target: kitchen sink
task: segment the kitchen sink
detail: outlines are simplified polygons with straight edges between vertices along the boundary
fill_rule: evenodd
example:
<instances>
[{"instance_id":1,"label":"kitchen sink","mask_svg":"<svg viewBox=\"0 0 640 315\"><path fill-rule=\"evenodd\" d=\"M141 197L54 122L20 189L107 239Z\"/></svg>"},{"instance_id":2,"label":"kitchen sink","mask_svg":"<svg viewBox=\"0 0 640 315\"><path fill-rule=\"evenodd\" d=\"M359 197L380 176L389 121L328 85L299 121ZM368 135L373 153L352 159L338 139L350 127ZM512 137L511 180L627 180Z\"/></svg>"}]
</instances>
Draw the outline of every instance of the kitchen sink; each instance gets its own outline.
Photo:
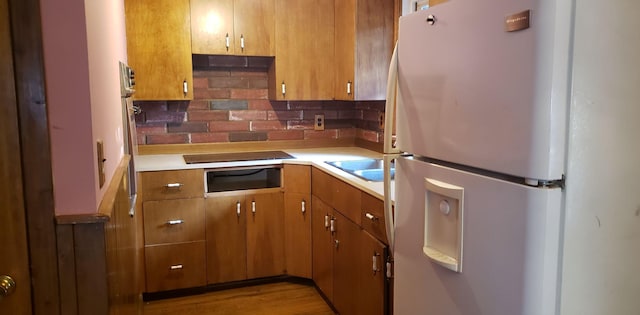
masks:
<instances>
[{"instance_id":1,"label":"kitchen sink","mask_svg":"<svg viewBox=\"0 0 640 315\"><path fill-rule=\"evenodd\" d=\"M368 181L379 182L384 180L383 159L361 159L359 160L333 161L324 162L330 165L342 170L348 173ZM391 179L394 179L395 171L394 165L392 162L391 167Z\"/></svg>"}]
</instances>

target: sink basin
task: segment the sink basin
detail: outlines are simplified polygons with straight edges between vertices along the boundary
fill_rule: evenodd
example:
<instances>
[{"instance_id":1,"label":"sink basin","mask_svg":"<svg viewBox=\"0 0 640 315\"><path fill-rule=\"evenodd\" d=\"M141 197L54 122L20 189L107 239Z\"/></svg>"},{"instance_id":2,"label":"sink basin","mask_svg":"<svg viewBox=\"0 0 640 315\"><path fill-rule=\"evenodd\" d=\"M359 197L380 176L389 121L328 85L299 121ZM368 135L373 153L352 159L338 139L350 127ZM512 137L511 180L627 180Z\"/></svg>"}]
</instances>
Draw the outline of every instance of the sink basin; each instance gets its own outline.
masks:
<instances>
[{"instance_id":1,"label":"sink basin","mask_svg":"<svg viewBox=\"0 0 640 315\"><path fill-rule=\"evenodd\" d=\"M383 159L362 159L360 160L332 161L326 162L325 163L340 169L348 173L368 181L380 182L384 180L383 163ZM395 170L392 162L391 174L391 178L394 179Z\"/></svg>"}]
</instances>

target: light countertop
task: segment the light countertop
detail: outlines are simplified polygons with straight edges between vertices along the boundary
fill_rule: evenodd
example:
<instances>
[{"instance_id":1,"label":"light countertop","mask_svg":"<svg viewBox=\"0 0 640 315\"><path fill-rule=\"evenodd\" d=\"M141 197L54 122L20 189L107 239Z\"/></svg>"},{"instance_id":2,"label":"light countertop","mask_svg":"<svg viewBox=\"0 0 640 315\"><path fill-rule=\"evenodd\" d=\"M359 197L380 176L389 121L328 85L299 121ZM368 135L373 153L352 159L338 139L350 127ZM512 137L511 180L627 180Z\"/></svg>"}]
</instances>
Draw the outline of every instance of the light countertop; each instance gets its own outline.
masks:
<instances>
[{"instance_id":1,"label":"light countertop","mask_svg":"<svg viewBox=\"0 0 640 315\"><path fill-rule=\"evenodd\" d=\"M135 157L136 170L141 172L148 171L157 171L191 169L206 169L251 166L282 164L295 164L312 165L327 172L371 195L382 200L384 199L383 182L372 182L366 181L325 163L325 161L352 160L368 158L382 158L382 154L377 152L357 147L330 147L328 148L322 148L281 150L295 157L295 159L224 162L187 164L184 160L182 154L171 154L139 155ZM392 181L391 189L393 197L394 186Z\"/></svg>"}]
</instances>

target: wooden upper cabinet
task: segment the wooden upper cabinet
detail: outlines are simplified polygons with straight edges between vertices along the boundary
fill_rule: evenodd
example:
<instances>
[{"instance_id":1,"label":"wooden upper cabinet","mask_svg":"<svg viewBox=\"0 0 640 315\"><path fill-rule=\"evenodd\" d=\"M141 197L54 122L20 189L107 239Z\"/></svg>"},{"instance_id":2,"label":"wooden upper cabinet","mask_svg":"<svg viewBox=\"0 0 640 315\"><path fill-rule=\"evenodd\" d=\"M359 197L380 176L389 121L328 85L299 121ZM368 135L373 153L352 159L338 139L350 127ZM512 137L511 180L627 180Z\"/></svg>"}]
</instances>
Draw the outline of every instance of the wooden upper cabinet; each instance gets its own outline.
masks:
<instances>
[{"instance_id":1,"label":"wooden upper cabinet","mask_svg":"<svg viewBox=\"0 0 640 315\"><path fill-rule=\"evenodd\" d=\"M394 25L394 0L335 0L335 84L334 95L337 100L384 100L386 96L386 85L389 63L393 49Z\"/></svg>"},{"instance_id":2,"label":"wooden upper cabinet","mask_svg":"<svg viewBox=\"0 0 640 315\"><path fill-rule=\"evenodd\" d=\"M276 20L275 24L276 52L275 62L269 71L269 98L273 100L333 100L334 64L334 0L276 0Z\"/></svg>"},{"instance_id":3,"label":"wooden upper cabinet","mask_svg":"<svg viewBox=\"0 0 640 315\"><path fill-rule=\"evenodd\" d=\"M136 92L133 99L142 100L187 100L193 98L192 85L193 77L191 47L191 37L189 0L125 0L126 29L128 56L128 64L135 70Z\"/></svg>"},{"instance_id":4,"label":"wooden upper cabinet","mask_svg":"<svg viewBox=\"0 0 640 315\"><path fill-rule=\"evenodd\" d=\"M274 32L275 24L275 0L191 0L191 16L192 50L193 54L204 54L262 56L273 56L275 52Z\"/></svg>"}]
</instances>

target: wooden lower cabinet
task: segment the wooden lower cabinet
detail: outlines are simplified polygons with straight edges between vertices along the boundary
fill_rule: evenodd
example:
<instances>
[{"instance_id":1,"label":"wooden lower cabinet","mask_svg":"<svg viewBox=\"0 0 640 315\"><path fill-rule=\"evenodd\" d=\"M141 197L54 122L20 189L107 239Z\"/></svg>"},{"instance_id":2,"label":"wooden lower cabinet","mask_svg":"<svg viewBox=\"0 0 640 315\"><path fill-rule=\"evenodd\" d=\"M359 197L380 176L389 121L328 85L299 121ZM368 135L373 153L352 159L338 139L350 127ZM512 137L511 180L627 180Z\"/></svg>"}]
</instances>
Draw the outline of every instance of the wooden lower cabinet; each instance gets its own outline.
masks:
<instances>
[{"instance_id":1,"label":"wooden lower cabinet","mask_svg":"<svg viewBox=\"0 0 640 315\"><path fill-rule=\"evenodd\" d=\"M361 243L360 238L361 228L337 211L334 214L334 227L333 240L334 244L333 249L333 304L340 314L365 314L360 312L358 306L360 290L360 281L359 276L367 267L371 267L370 261L368 266L359 264L362 256L360 249Z\"/></svg>"},{"instance_id":2,"label":"wooden lower cabinet","mask_svg":"<svg viewBox=\"0 0 640 315\"><path fill-rule=\"evenodd\" d=\"M279 190L275 192L255 193L247 193L239 192L230 194L226 193L219 196L213 196L206 199L206 229L207 283L211 284L265 277L281 275L285 273L284 260L284 217L284 206L283 193Z\"/></svg>"},{"instance_id":3,"label":"wooden lower cabinet","mask_svg":"<svg viewBox=\"0 0 640 315\"><path fill-rule=\"evenodd\" d=\"M244 201L244 195L238 195L236 196L230 196L207 198L205 207L206 219L206 245L207 267L207 283L220 283L247 279L246 240L246 219Z\"/></svg>"},{"instance_id":4,"label":"wooden lower cabinet","mask_svg":"<svg viewBox=\"0 0 640 315\"><path fill-rule=\"evenodd\" d=\"M312 278L317 287L318 287L329 301L333 301L333 249L332 238L329 223L333 215L333 209L321 200L315 196L312 196Z\"/></svg>"},{"instance_id":5,"label":"wooden lower cabinet","mask_svg":"<svg viewBox=\"0 0 640 315\"><path fill-rule=\"evenodd\" d=\"M387 246L367 232L363 230L359 234L359 257L357 258L358 270L358 281L359 285L358 289L357 310L355 314L378 315L383 315L388 307L385 297L389 296L387 289L389 287L386 283L386 258L388 254Z\"/></svg>"},{"instance_id":6,"label":"wooden lower cabinet","mask_svg":"<svg viewBox=\"0 0 640 315\"><path fill-rule=\"evenodd\" d=\"M285 192L284 228L285 238L285 258L286 274L304 278L312 278L312 265L311 261L312 253L312 237L311 233L312 211L312 202L310 193L303 194Z\"/></svg>"}]
</instances>

